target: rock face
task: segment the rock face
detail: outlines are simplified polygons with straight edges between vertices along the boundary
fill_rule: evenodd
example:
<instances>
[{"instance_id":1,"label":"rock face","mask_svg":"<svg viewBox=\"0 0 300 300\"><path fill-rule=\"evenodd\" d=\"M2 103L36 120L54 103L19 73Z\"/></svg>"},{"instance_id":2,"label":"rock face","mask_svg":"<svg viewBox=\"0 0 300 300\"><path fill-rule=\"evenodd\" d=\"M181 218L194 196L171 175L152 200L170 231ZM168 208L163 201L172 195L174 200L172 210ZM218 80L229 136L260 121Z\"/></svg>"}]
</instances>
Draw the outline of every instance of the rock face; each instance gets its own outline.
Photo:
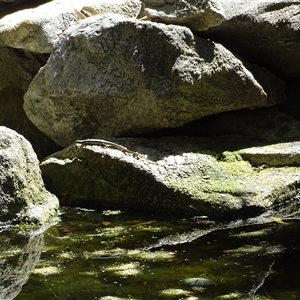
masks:
<instances>
[{"instance_id":1,"label":"rock face","mask_svg":"<svg viewBox=\"0 0 300 300\"><path fill-rule=\"evenodd\" d=\"M257 1L231 0L225 1L219 0L218 3L223 9L225 20L218 26L209 28L202 36L206 36L221 43L229 49L241 54L246 59L259 63L275 73L291 77L300 77L300 45L299 41L300 19L299 20L300 8L299 1L280 0L270 1Z\"/></svg>"},{"instance_id":2,"label":"rock face","mask_svg":"<svg viewBox=\"0 0 300 300\"><path fill-rule=\"evenodd\" d=\"M246 108L271 106L282 100L268 95L252 75L236 57L222 46L207 40L195 37L189 29L179 26L160 24L129 19L118 15L105 15L88 18L65 32L56 45L47 64L34 79L24 97L24 109L30 120L43 132L49 136L59 145L66 146L80 138L98 136L105 137L134 135L170 127L177 127L193 120L209 115L225 111Z\"/></svg>"},{"instance_id":3,"label":"rock face","mask_svg":"<svg viewBox=\"0 0 300 300\"><path fill-rule=\"evenodd\" d=\"M292 117L280 112L275 108L269 108L265 109L261 109L237 111L224 113L217 116L200 124L189 124L182 131L190 132L194 135L199 136L206 136L231 135L229 134L246 136L251 139L255 139L258 143L262 143L263 145L280 143L300 140L299 121Z\"/></svg>"},{"instance_id":4,"label":"rock face","mask_svg":"<svg viewBox=\"0 0 300 300\"><path fill-rule=\"evenodd\" d=\"M199 31L206 30L211 27L219 25L225 18L221 7L218 2L213 0L197 1L191 1L177 0L163 0L159 1L145 0L141 0L145 5L145 10L141 13L149 19L153 21L161 22L167 24L174 24L179 25L186 26L195 31Z\"/></svg>"},{"instance_id":5,"label":"rock face","mask_svg":"<svg viewBox=\"0 0 300 300\"><path fill-rule=\"evenodd\" d=\"M299 183L300 169L295 167L253 169L250 163L243 160L237 151L226 151L229 145L237 150L243 145L239 137L227 137L210 139L170 137L166 138L145 140L139 139L114 139L113 141L124 147L128 150L107 142L82 144L78 143L70 146L42 162L41 167L45 179L50 190L60 196L63 205L69 205L89 207L111 207L160 212L177 213L188 215L196 213L189 206L197 208L202 214L215 218L227 217L233 214L237 217L239 213L249 214L263 210L290 198L297 194L296 188ZM242 142L251 143L249 137ZM249 150L241 152L245 157Z\"/></svg>"},{"instance_id":6,"label":"rock face","mask_svg":"<svg viewBox=\"0 0 300 300\"><path fill-rule=\"evenodd\" d=\"M262 210L296 195L299 184L299 130L299 121L268 108L285 101L285 84L270 71L287 80L287 95L294 100L289 109L296 117L299 94L299 1L191 0L105 0L61 1L55 0L34 9L20 11L0 19L0 124L7 125L30 137L40 157L53 152L49 139L61 147L72 145L41 163L47 186L62 199L62 204L132 208L189 214L191 205L211 216L226 216L237 212ZM1 180L1 217L5 220L44 222L55 214L57 199L48 204L48 195L41 181L36 159L24 151L23 139L1 128L0 136ZM199 137L166 137L159 139L123 139L119 137L138 136L179 128L182 133ZM104 138L110 141L104 141L72 144L76 139ZM24 93L24 109L29 119L25 118L21 107ZM80 14L81 9L88 15L86 19ZM94 17L93 9L100 13Z\"/></svg>"},{"instance_id":7,"label":"rock face","mask_svg":"<svg viewBox=\"0 0 300 300\"><path fill-rule=\"evenodd\" d=\"M52 221L57 217L58 203L58 199L45 189L38 163L37 158L29 142L25 140L22 136L11 130L4 127L0 127L0 204L1 208L0 213L0 222L23 223L21 224L32 223L43 224Z\"/></svg>"},{"instance_id":8,"label":"rock face","mask_svg":"<svg viewBox=\"0 0 300 300\"><path fill-rule=\"evenodd\" d=\"M75 10L80 11L83 6L89 6L102 13L110 12L123 14L130 17L136 17L139 13L141 9L141 2L138 0L88 0L81 1L73 0L69 1L57 0L45 4L33 9L22 10L6 16L0 20L0 45L3 46L22 49L37 53L50 53L57 38L64 30L72 25L76 24L79 20Z\"/></svg>"}]
</instances>

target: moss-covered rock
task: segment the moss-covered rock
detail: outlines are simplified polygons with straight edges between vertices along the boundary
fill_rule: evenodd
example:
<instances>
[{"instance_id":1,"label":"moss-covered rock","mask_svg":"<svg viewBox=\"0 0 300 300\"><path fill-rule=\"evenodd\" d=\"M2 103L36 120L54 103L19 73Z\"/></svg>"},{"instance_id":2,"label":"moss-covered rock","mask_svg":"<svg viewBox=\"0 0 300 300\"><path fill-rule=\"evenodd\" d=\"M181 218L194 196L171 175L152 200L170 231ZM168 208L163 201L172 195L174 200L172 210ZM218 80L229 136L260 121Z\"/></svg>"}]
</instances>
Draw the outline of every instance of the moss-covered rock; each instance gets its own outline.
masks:
<instances>
[{"instance_id":1,"label":"moss-covered rock","mask_svg":"<svg viewBox=\"0 0 300 300\"><path fill-rule=\"evenodd\" d=\"M243 159L237 151L222 151L231 140L227 138L222 148L222 139L205 139L185 137L169 137L157 139L113 139L109 141L97 140L84 143L76 143L46 159L41 164L43 175L49 189L60 197L62 204L69 205L81 205L87 207L95 207L104 206L158 212L168 212L187 215L196 213L190 206L195 207L201 214L216 217L224 217L242 212L249 214L265 209L280 201L288 199L296 194L299 181L300 169L291 167L287 168L253 168L251 164Z\"/></svg>"},{"instance_id":2,"label":"moss-covered rock","mask_svg":"<svg viewBox=\"0 0 300 300\"><path fill-rule=\"evenodd\" d=\"M45 189L38 164L38 160L29 142L25 138L14 131L4 127L0 127L0 204L1 208L0 213L0 222L7 222L17 224L35 224L42 225L48 222L52 222L57 217L58 209L58 201L56 197Z\"/></svg>"}]
</instances>

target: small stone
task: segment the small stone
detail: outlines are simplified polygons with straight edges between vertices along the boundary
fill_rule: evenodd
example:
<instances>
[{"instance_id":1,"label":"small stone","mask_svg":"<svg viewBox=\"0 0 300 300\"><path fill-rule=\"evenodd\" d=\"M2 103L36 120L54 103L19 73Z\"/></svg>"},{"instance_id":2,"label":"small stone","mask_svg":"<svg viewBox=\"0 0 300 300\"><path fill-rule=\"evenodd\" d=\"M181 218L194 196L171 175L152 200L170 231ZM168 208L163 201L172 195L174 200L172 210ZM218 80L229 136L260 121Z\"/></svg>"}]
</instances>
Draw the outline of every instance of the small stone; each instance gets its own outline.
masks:
<instances>
[{"instance_id":1,"label":"small stone","mask_svg":"<svg viewBox=\"0 0 300 300\"><path fill-rule=\"evenodd\" d=\"M191 286L202 286L200 287L207 286L215 285L217 284L213 281L207 278L203 277L196 277L194 278L188 278L184 280L185 283Z\"/></svg>"}]
</instances>

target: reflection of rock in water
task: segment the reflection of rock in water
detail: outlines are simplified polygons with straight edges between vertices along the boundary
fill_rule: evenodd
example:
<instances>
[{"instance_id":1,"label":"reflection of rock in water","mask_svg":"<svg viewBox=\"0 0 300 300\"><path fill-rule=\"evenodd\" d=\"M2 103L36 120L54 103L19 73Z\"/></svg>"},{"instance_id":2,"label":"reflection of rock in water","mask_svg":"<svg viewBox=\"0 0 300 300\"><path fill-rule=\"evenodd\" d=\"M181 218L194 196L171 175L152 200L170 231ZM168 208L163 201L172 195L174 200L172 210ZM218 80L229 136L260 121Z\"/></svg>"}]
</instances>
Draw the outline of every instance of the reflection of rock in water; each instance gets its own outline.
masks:
<instances>
[{"instance_id":1,"label":"reflection of rock in water","mask_svg":"<svg viewBox=\"0 0 300 300\"><path fill-rule=\"evenodd\" d=\"M28 237L14 235L11 231L7 231L3 234L0 229L1 234L0 247L0 299L7 300L15 298L21 290L23 285L28 281L29 277L40 257L41 251L44 244L44 232Z\"/></svg>"},{"instance_id":2,"label":"reflection of rock in water","mask_svg":"<svg viewBox=\"0 0 300 300\"><path fill-rule=\"evenodd\" d=\"M172 235L162 238L155 243L148 246L143 250L150 250L164 246L181 244L188 243L192 242L204 236L216 231L232 229L244 227L254 225L258 225L270 223L277 219L278 220L283 221L283 224L288 224L284 222L285 221L300 222L300 195L297 195L289 201L275 205L267 211L256 217L251 218L243 220L237 220L230 222L217 224L206 229L200 229L196 228L191 231L179 234Z\"/></svg>"}]
</instances>

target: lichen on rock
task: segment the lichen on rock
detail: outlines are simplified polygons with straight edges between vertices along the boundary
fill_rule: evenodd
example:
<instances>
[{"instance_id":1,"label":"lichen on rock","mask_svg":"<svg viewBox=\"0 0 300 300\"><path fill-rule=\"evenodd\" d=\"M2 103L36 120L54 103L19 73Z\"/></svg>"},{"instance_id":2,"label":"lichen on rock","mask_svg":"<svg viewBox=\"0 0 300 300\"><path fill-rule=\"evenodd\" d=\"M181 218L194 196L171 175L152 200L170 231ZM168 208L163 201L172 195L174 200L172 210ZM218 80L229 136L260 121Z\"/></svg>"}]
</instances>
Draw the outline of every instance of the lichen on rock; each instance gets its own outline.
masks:
<instances>
[{"instance_id":1,"label":"lichen on rock","mask_svg":"<svg viewBox=\"0 0 300 300\"><path fill-rule=\"evenodd\" d=\"M52 222L57 218L58 212L58 199L52 194L46 190L42 178L38 160L29 142L23 137L14 131L4 127L0 127L0 204L1 208L0 213L0 221L15 224L35 224L40 225Z\"/></svg>"}]
</instances>

